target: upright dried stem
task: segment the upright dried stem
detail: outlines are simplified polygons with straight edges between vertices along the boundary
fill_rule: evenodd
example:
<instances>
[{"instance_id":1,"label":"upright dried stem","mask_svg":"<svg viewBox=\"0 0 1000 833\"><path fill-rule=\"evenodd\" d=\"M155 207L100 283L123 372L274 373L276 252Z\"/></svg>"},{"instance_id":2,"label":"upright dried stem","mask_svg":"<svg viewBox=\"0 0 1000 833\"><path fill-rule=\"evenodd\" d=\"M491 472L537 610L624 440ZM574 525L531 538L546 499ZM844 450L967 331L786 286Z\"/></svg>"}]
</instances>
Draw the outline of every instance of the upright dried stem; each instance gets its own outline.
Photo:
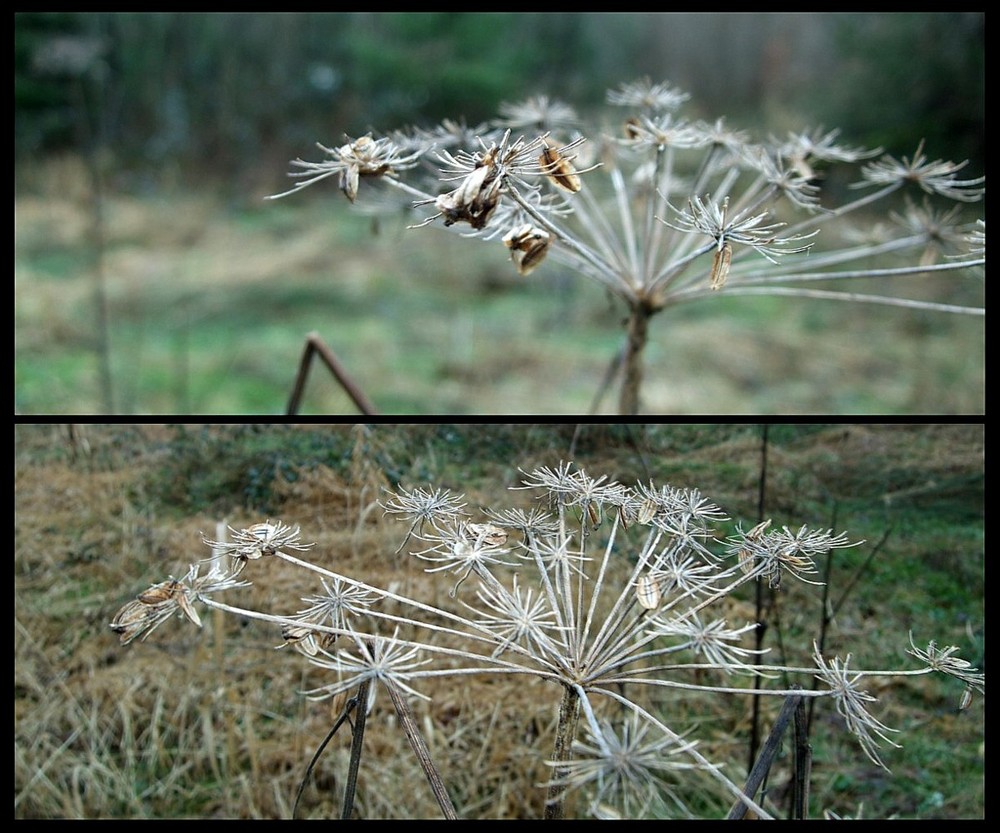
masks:
<instances>
[{"instance_id":1,"label":"upright dried stem","mask_svg":"<svg viewBox=\"0 0 1000 833\"><path fill-rule=\"evenodd\" d=\"M367 714L367 709L371 680L365 678L358 687L357 699L358 705L355 722L353 728L353 737L350 762L341 818L348 819L352 818L356 790L357 776L361 757Z\"/></svg>"},{"instance_id":2,"label":"upright dried stem","mask_svg":"<svg viewBox=\"0 0 1000 833\"><path fill-rule=\"evenodd\" d=\"M646 302L640 301L631 305L623 359L624 372L619 402L619 415L635 415L639 413L639 400L643 373L642 358L648 337L648 320L656 310Z\"/></svg>"},{"instance_id":3,"label":"upright dried stem","mask_svg":"<svg viewBox=\"0 0 1000 833\"><path fill-rule=\"evenodd\" d=\"M406 737L426 776L436 800L445 818L450 820L457 819L457 813L445 787L443 780L436 767L414 717L412 710L402 691L388 678L385 683Z\"/></svg>"},{"instance_id":4,"label":"upright dried stem","mask_svg":"<svg viewBox=\"0 0 1000 833\"><path fill-rule=\"evenodd\" d=\"M560 763L570 760L572 753L572 743L575 737L580 714L580 704L579 695L573 687L566 685L560 705L558 725L553 751L552 760ZM566 786L559 783L566 775L566 769L556 766L546 800L545 819L562 819L564 815L564 806Z\"/></svg>"}]
</instances>

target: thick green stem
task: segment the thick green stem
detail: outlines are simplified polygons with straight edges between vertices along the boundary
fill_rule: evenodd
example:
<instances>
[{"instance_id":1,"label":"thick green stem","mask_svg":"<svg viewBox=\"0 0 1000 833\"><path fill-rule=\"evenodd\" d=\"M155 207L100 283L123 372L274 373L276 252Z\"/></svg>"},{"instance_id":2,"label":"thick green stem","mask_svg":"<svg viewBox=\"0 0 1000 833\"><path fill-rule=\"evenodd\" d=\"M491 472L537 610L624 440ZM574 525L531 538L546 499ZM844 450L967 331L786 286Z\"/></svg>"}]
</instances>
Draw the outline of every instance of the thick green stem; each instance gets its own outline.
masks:
<instances>
[{"instance_id":1,"label":"thick green stem","mask_svg":"<svg viewBox=\"0 0 1000 833\"><path fill-rule=\"evenodd\" d=\"M561 764L569 760L572 754L572 744L575 737L580 714L580 702L578 692L573 688L566 685L560 707L559 718L552 758L553 763ZM562 783L567 771L565 767L555 766L546 801L545 819L560 819L564 817L564 801L566 786Z\"/></svg>"}]
</instances>

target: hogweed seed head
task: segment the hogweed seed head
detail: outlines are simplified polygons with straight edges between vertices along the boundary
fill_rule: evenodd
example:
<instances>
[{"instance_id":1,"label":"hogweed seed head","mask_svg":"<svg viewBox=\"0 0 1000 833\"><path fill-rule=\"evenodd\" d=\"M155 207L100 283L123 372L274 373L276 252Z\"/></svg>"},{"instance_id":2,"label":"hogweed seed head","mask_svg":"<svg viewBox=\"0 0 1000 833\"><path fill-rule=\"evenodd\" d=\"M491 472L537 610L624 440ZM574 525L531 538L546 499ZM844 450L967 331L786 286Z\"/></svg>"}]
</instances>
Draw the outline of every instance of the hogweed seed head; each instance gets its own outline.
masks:
<instances>
[{"instance_id":1,"label":"hogweed seed head","mask_svg":"<svg viewBox=\"0 0 1000 833\"><path fill-rule=\"evenodd\" d=\"M463 497L441 488L400 488L383 496L384 513L409 523L410 555L425 573L461 573L446 601L433 603L385 589L291 554L310 549L299 542L300 531L276 520L232 531L232 543L204 542L232 558L230 571L215 560L203 576L197 563L181 578L154 583L122 607L110 625L123 644L145 637L174 614L199 624L197 605L264 621L275 627L280 639L328 677L304 694L316 699L340 696L367 683L370 709L379 684L425 699L420 681L445 676L459 686L468 675L523 675L550 683L556 698L580 710L583 735L571 736L576 719L560 719L558 749L575 753L551 761L550 797L567 788L587 791L590 810L601 815L610 803L627 814L647 812L653 802L667 801L686 813L685 793L677 779L685 770L699 769L729 796L741 796L741 788L672 726L675 714L650 710L648 694L787 696L794 693L831 701L868 758L883 768L882 751L894 732L868 710L876 699L861 686L864 677L945 673L966 685L963 703L984 687L984 676L956 655L955 647L918 649L910 636L911 652L929 667L918 671L864 671L851 668L851 656L826 660L814 643L811 666L797 667L764 662L764 651L740 644L757 623L733 626L713 607L753 580L765 578L777 589L782 578L813 584L816 556L851 544L845 533L774 525L770 519L723 539L717 527L729 516L698 490L648 483L629 486L602 475L596 477L568 461L527 471L512 492L534 501L530 507L488 508L478 517L467 512ZM249 584L237 577L248 562L266 555L317 575L322 589L301 598L306 605L290 616L236 607L217 601L216 593ZM787 676L816 677L826 688L781 690L775 680ZM734 674L756 676L762 685L737 687L721 682ZM613 722L596 717L605 708L620 717Z\"/></svg>"},{"instance_id":2,"label":"hogweed seed head","mask_svg":"<svg viewBox=\"0 0 1000 833\"><path fill-rule=\"evenodd\" d=\"M637 412L644 338L635 338L634 324L676 304L724 294L789 295L977 315L984 315L982 304L962 306L900 295L903 283L894 281L889 292L841 290L847 280L884 279L896 274L922 275L931 255L918 235L892 228L871 217L871 207L910 183L936 199L970 203L983 198L985 177L958 179L967 162L928 161L921 143L911 160L844 143L837 129L806 129L758 141L719 118L712 122L687 120L677 112L689 96L666 83L645 79L623 84L608 93L607 103L627 110L609 125L581 119L573 108L545 96L500 105L500 118L476 126L449 119L434 127L397 130L380 137L370 133L331 149L320 144L328 159L315 163L294 160L295 176L306 177L293 191L334 175L348 200L363 203L358 184L365 178L381 183L367 210L432 207L433 213L409 225L412 229L438 224L468 237L504 246L514 269L520 276L559 266L601 286L627 307L629 329L619 410ZM853 201L844 201L823 183L827 168L857 167L860 180L853 187L877 189ZM865 229L880 228L893 239L850 245L847 216L864 210ZM940 271L980 270L985 252L973 239L973 249L954 256ZM956 217L945 234L949 240L975 231ZM889 252L906 259L883 269L871 265ZM766 265L746 256L750 249L766 259ZM816 281L829 282L829 289L814 289ZM394 193L402 202L384 199Z\"/></svg>"},{"instance_id":3,"label":"hogweed seed head","mask_svg":"<svg viewBox=\"0 0 1000 833\"><path fill-rule=\"evenodd\" d=\"M814 660L819 668L817 678L827 685L834 694L837 710L845 720L847 727L857 738L867 757L880 767L889 770L878 754L879 747L877 738L896 748L901 748L885 733L898 731L883 724L867 710L866 704L878 701L875 697L860 689L857 684L863 674L849 671L850 653L842 662L838 656L826 662L814 642Z\"/></svg>"},{"instance_id":4,"label":"hogweed seed head","mask_svg":"<svg viewBox=\"0 0 1000 833\"><path fill-rule=\"evenodd\" d=\"M959 163L940 160L928 162L923 150L925 145L922 140L912 158L904 156L901 161L887 155L882 159L866 164L862 169L863 181L851 186L859 188L871 185L885 185L915 183L928 194L941 196L963 202L974 202L979 200L985 192L985 188L974 188L985 182L985 176L961 181L954 176L967 166L967 161Z\"/></svg>"},{"instance_id":5,"label":"hogweed seed head","mask_svg":"<svg viewBox=\"0 0 1000 833\"><path fill-rule=\"evenodd\" d=\"M955 678L966 684L968 691L973 689L984 695L985 675L972 666L970 662L961 659L954 655L960 650L957 646L950 646L939 649L934 641L930 641L926 650L918 649L913 640L912 631L909 636L911 648L907 652L921 660L932 670Z\"/></svg>"}]
</instances>

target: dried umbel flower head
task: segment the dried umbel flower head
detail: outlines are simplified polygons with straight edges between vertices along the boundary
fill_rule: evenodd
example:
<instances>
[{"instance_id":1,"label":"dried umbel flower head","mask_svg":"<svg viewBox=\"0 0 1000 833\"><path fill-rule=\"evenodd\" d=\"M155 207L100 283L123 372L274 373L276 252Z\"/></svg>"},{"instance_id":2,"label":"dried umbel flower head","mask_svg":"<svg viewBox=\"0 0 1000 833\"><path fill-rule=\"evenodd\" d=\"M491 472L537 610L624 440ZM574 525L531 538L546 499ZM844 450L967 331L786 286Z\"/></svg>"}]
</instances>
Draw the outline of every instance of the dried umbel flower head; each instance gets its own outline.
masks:
<instances>
[{"instance_id":1,"label":"dried umbel flower head","mask_svg":"<svg viewBox=\"0 0 1000 833\"><path fill-rule=\"evenodd\" d=\"M293 177L308 177L294 186L291 190L270 197L270 199L278 199L334 175L338 177L339 187L352 203L356 200L359 178L364 177L379 178L385 176L392 176L401 171L414 167L424 151L408 152L399 147L391 138L374 139L370 133L353 140L349 140L335 149L316 143L331 159L316 163L296 159L291 163L304 171L289 173Z\"/></svg>"},{"instance_id":2,"label":"dried umbel flower head","mask_svg":"<svg viewBox=\"0 0 1000 833\"><path fill-rule=\"evenodd\" d=\"M216 593L247 584L237 580L236 573L228 573L214 566L203 576L198 565L192 565L183 578L178 580L172 578L154 585L142 592L133 600L125 604L118 612L108 626L119 635L122 644L127 644L140 636L144 639L162 623L176 614L181 616L200 628L202 624L194 603Z\"/></svg>"},{"instance_id":3,"label":"dried umbel flower head","mask_svg":"<svg viewBox=\"0 0 1000 833\"><path fill-rule=\"evenodd\" d=\"M314 545L299 543L300 529L291 527L280 522L268 522L254 524L246 528L237 530L229 527L232 537L231 541L222 542L203 539L205 543L215 551L215 558L227 555L232 559L237 574L245 567L247 562L266 556L272 556L281 550L286 549L297 551L306 551Z\"/></svg>"},{"instance_id":4,"label":"dried umbel flower head","mask_svg":"<svg viewBox=\"0 0 1000 833\"><path fill-rule=\"evenodd\" d=\"M308 606L291 615L250 610L214 600L214 592L244 585L216 564L202 577L195 565L181 578L153 584L121 609L111 625L124 644L147 634L175 612L189 619L195 604L267 622L317 670L329 672L306 696L322 699L367 689L369 708L378 686L422 698L421 681L448 676L458 686L472 675L517 675L543 681L560 705L546 806L559 807L566 788L586 790L596 814L610 801L639 814L666 799L686 813L685 792L674 783L676 773L696 769L763 819L771 817L673 725L676 715L656 698L673 693L815 698L831 700L871 761L883 767L880 750L894 731L869 713L874 697L863 687L862 679L943 672L982 692L983 678L950 648L911 651L928 667L902 671L863 671L850 668L851 657L826 660L814 644L812 664L802 667L764 662L764 651L743 646L757 622L734 627L710 608L764 577L777 589L779 577L811 583L816 555L852 545L844 535L802 527L773 529L769 519L722 542L717 524L729 521L722 509L697 490L649 484L626 485L566 463L526 471L515 491L533 493L534 507L483 510L484 518L471 519L461 498L441 489L401 489L381 502L387 513L408 521L409 554L427 574L447 572L461 575L446 598L432 589L429 600L381 588L291 554L309 547L298 543L298 531L276 520L233 531L234 542L224 545L241 570L265 555L319 576L323 589L302 599ZM761 685L736 687L723 683L730 674L753 675ZM825 684L811 689L782 682L795 676ZM426 580L411 583L426 590Z\"/></svg>"},{"instance_id":5,"label":"dried umbel flower head","mask_svg":"<svg viewBox=\"0 0 1000 833\"><path fill-rule=\"evenodd\" d=\"M336 173L342 190L353 202L361 179L369 175L400 196L406 208L433 207L435 213L408 228L441 224L467 237L506 245L514 268L523 276L556 263L599 285L625 306L623 345L604 378L620 378L619 413L638 413L649 318L664 310L722 294L794 296L983 316L983 308L898 296L902 282L893 282L890 293L842 290L848 280L887 279L897 275L929 276L927 243L902 230L890 241L848 245L848 228L827 229L911 184L933 197L968 203L982 198L984 178L956 179L965 163L928 161L920 144L913 159L875 158L883 151L840 144L838 130L807 129L755 142L749 133L727 127L722 117L710 122L689 120L677 111L689 96L666 82L655 83L647 78L611 89L606 102L629 110L608 124L583 124L571 108L543 96L500 106L500 118L473 127L447 120L434 128L399 130L377 139L372 133L325 151L332 159L322 163L294 162L311 176L299 188ZM828 166L860 168L858 186L877 190L851 201L821 186ZM975 236L972 248L933 272L977 277L986 256ZM968 239L969 221L949 223L948 239ZM584 187L586 173L600 169L607 175L600 187Z\"/></svg>"}]
</instances>

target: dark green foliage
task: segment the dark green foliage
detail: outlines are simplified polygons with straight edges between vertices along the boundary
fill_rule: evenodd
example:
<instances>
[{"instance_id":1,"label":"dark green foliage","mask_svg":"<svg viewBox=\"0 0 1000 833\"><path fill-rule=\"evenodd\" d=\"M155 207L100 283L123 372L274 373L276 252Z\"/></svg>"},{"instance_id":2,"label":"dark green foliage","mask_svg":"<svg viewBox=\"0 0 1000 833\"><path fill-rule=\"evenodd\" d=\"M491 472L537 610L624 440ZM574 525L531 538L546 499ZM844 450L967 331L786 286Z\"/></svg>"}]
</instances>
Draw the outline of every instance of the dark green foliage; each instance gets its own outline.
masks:
<instances>
[{"instance_id":1,"label":"dark green foliage","mask_svg":"<svg viewBox=\"0 0 1000 833\"><path fill-rule=\"evenodd\" d=\"M46 44L62 40L67 43L80 36L80 18L70 13L19 12L15 14L15 72L14 81L15 103L15 149L19 152L32 152L72 142L78 138L73 110L76 79L73 73L62 71L51 61L47 67L39 58Z\"/></svg>"},{"instance_id":2,"label":"dark green foliage","mask_svg":"<svg viewBox=\"0 0 1000 833\"><path fill-rule=\"evenodd\" d=\"M274 488L277 480L294 481L302 472L323 465L342 472L350 456L350 438L343 426L331 426L329 431L298 431L289 426L266 424L228 426L175 426L175 436L151 486L151 491L165 506L185 512L204 511L212 507L240 506L266 514L275 511Z\"/></svg>"},{"instance_id":3,"label":"dark green foliage","mask_svg":"<svg viewBox=\"0 0 1000 833\"><path fill-rule=\"evenodd\" d=\"M495 117L498 104L544 94L586 111L602 105L606 89L651 73L691 91L703 117L738 116L746 123L774 102L795 104L809 123L841 128L846 142L884 146L892 153L912 153L921 136L933 158L973 159L969 170L981 171L984 142L984 16L982 12L827 14L804 23L793 14L757 15L682 14L670 16L622 13L344 12L310 13L24 12L15 15L15 156L86 146L97 139L114 149L119 168L181 164L194 177L247 171L271 151L281 160L311 148L317 140L333 145L349 134L464 118L470 125ZM788 58L804 32L823 46L797 63ZM63 47L59 61L39 62L57 41Z\"/></svg>"},{"instance_id":4,"label":"dark green foliage","mask_svg":"<svg viewBox=\"0 0 1000 833\"><path fill-rule=\"evenodd\" d=\"M838 15L835 44L843 58L842 70L820 97L815 90L802 90L806 105L830 126L841 127L843 135L872 147L881 146L894 155L912 156L921 137L926 140L926 151L930 159L970 160L969 178L979 175L984 167L985 133L985 20L983 12L906 13Z\"/></svg>"}]
</instances>

